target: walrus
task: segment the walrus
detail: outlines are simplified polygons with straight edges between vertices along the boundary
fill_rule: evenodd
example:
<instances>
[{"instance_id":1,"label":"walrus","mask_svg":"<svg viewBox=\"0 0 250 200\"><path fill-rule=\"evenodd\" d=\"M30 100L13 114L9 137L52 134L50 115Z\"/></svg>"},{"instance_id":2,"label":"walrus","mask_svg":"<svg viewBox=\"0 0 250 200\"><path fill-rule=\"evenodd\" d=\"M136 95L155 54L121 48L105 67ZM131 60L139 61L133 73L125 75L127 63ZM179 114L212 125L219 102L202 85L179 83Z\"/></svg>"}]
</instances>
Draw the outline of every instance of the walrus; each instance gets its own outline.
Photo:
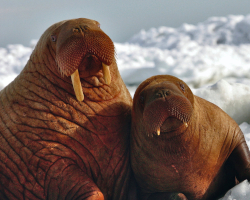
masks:
<instances>
[{"instance_id":1,"label":"walrus","mask_svg":"<svg viewBox=\"0 0 250 200\"><path fill-rule=\"evenodd\" d=\"M129 188L133 182L131 178L131 168L129 158L129 140L131 116L132 99L119 73L115 58L115 49L112 41L100 28L98 21L82 18L58 22L47 29L40 38L25 67L15 80L0 92L0 199L56 199L115 200L131 198Z\"/></svg>"},{"instance_id":2,"label":"walrus","mask_svg":"<svg viewBox=\"0 0 250 200\"><path fill-rule=\"evenodd\" d=\"M185 82L173 76L167 75L160 75L151 77L141 83L134 94L132 112L131 145L131 163L134 174L140 188L141 199L165 199L214 200L221 196L238 182L245 179L250 180L250 153L243 134L235 121L217 106L197 96L195 96Z\"/></svg>"}]
</instances>

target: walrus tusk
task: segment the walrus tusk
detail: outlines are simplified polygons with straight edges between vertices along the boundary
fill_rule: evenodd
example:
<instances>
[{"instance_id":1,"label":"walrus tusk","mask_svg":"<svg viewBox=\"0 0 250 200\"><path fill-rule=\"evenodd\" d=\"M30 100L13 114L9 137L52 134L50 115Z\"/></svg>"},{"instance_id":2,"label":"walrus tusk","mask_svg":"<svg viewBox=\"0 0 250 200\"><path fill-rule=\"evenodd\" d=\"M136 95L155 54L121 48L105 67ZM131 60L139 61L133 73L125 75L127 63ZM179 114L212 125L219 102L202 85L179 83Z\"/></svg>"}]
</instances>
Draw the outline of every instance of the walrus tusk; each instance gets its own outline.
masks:
<instances>
[{"instance_id":1,"label":"walrus tusk","mask_svg":"<svg viewBox=\"0 0 250 200\"><path fill-rule=\"evenodd\" d=\"M109 85L111 82L111 78L110 73L109 66L103 63L102 62L103 70L103 76L106 84Z\"/></svg>"},{"instance_id":2,"label":"walrus tusk","mask_svg":"<svg viewBox=\"0 0 250 200\"><path fill-rule=\"evenodd\" d=\"M187 128L188 126L187 122L184 122L184 124Z\"/></svg>"},{"instance_id":3,"label":"walrus tusk","mask_svg":"<svg viewBox=\"0 0 250 200\"><path fill-rule=\"evenodd\" d=\"M157 134L159 137L160 133L160 126L157 130Z\"/></svg>"},{"instance_id":4,"label":"walrus tusk","mask_svg":"<svg viewBox=\"0 0 250 200\"><path fill-rule=\"evenodd\" d=\"M81 84L78 70L77 68L76 70L72 75L71 73L71 78L75 94L78 101L83 101L84 99L84 95L83 93Z\"/></svg>"}]
</instances>

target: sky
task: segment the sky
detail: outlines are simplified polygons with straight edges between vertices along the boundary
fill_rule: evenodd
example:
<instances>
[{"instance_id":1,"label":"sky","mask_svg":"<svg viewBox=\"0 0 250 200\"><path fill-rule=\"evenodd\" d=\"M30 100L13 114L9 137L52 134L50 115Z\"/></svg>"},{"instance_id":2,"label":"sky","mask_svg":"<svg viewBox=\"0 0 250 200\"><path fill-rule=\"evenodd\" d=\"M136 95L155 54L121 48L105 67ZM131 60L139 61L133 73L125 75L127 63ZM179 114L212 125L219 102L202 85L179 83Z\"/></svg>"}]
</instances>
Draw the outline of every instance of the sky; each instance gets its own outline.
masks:
<instances>
[{"instance_id":1,"label":"sky","mask_svg":"<svg viewBox=\"0 0 250 200\"><path fill-rule=\"evenodd\" d=\"M111 38L115 42L124 42L144 28L146 31L152 27L167 26L176 28L184 23L195 24L202 22L212 16L243 15L250 14L250 0L171 0L72 0L68 1L64 0L5 0L0 0L0 47L6 47L7 44L18 44L29 45L32 39L39 39L43 32L51 25L62 20L82 17L96 20L100 22L102 28Z\"/></svg>"}]
</instances>

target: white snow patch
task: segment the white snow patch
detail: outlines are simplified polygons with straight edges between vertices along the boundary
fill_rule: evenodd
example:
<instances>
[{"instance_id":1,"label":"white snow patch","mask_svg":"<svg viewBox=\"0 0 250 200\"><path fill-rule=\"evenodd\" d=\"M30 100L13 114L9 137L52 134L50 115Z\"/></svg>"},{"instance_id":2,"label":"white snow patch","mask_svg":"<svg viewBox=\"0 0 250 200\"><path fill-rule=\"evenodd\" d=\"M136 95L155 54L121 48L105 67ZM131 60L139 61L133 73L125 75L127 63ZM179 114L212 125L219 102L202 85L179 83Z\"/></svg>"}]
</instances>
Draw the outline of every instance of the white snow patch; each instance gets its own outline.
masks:
<instances>
[{"instance_id":1,"label":"white snow patch","mask_svg":"<svg viewBox=\"0 0 250 200\"><path fill-rule=\"evenodd\" d=\"M219 200L249 200L250 194L250 183L246 180L242 182L234 187L226 193L224 197Z\"/></svg>"}]
</instances>

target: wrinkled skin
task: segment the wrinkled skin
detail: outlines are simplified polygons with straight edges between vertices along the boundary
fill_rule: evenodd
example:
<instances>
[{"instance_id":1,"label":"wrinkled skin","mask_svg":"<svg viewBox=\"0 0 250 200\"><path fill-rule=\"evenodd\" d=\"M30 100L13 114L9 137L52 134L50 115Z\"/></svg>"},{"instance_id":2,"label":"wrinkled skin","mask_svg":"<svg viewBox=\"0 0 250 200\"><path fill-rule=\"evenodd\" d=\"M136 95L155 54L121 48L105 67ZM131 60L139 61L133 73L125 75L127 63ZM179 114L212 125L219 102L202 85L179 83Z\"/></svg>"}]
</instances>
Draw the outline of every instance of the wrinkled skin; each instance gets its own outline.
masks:
<instances>
[{"instance_id":1,"label":"wrinkled skin","mask_svg":"<svg viewBox=\"0 0 250 200\"><path fill-rule=\"evenodd\" d=\"M119 74L114 55L114 46L112 41L99 27L99 22L87 19L75 19L57 23L48 28L41 37L27 64L21 73L13 82L0 92L0 199L85 199L89 200L126 199L134 199L128 193L129 188L132 184L129 157L129 141L131 110L132 99ZM83 101L77 101L70 76L78 68L84 99ZM102 68L102 63L109 66L111 81L109 85L105 83Z\"/></svg>"},{"instance_id":2,"label":"wrinkled skin","mask_svg":"<svg viewBox=\"0 0 250 200\"><path fill-rule=\"evenodd\" d=\"M135 93L132 111L131 161L132 168L141 191L140 193L141 199L178 199L199 200L204 199L214 200L224 195L226 191L233 187L237 181L250 180L250 154L243 135L239 127L233 119L215 105L205 100L194 95L186 84L181 80L175 77L167 75L154 76L144 81L138 88Z\"/></svg>"}]
</instances>

